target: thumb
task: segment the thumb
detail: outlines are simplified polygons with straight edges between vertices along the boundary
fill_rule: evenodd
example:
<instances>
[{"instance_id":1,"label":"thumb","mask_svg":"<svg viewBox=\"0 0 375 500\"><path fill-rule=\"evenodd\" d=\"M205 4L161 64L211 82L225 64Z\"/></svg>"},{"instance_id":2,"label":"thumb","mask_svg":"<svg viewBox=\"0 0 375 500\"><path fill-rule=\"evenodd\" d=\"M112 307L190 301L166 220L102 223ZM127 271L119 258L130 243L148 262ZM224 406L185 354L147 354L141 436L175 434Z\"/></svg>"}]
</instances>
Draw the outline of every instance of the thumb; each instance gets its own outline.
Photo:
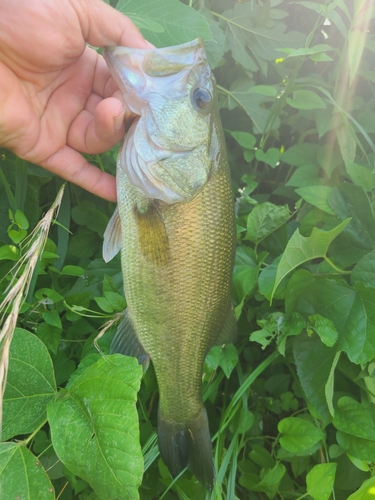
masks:
<instances>
[{"instance_id":1,"label":"thumb","mask_svg":"<svg viewBox=\"0 0 375 500\"><path fill-rule=\"evenodd\" d=\"M76 0L73 4L79 17L80 22L83 35L86 41L91 45L97 47L104 47L110 45L121 45L136 48L147 49L153 46L146 41L138 29L130 19L101 0Z\"/></svg>"}]
</instances>

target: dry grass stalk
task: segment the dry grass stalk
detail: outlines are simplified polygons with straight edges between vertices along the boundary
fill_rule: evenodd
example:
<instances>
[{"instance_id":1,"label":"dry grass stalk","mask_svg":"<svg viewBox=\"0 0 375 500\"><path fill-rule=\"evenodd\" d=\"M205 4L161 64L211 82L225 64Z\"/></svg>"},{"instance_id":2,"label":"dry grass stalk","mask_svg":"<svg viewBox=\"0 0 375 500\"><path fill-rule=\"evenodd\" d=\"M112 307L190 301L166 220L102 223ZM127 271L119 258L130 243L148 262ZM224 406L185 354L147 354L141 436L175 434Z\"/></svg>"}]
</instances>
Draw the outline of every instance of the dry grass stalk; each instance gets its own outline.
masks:
<instances>
[{"instance_id":1,"label":"dry grass stalk","mask_svg":"<svg viewBox=\"0 0 375 500\"><path fill-rule=\"evenodd\" d=\"M0 306L0 324L1 328L0 333L0 433L1 431L2 418L3 396L5 391L7 375L9 364L9 352L20 309L27 295L33 274L38 262L39 257L43 252L47 239L49 230L55 213L60 206L64 190L65 184L59 191L55 200L51 207L27 238L23 247L28 248L12 270L13 276L7 289L7 294ZM18 277L18 271L24 266L22 274ZM12 309L6 317L6 312L8 308Z\"/></svg>"}]
</instances>

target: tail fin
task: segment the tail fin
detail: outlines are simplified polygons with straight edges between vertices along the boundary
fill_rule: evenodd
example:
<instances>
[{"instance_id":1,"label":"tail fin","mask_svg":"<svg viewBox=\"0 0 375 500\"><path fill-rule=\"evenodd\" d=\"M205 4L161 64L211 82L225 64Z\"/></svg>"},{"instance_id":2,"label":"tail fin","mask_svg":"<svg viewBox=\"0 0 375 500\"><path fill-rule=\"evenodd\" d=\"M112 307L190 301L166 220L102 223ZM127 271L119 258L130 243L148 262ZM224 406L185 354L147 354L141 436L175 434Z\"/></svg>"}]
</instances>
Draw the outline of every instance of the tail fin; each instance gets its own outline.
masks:
<instances>
[{"instance_id":1,"label":"tail fin","mask_svg":"<svg viewBox=\"0 0 375 500\"><path fill-rule=\"evenodd\" d=\"M158 440L160 453L172 476L176 477L187 465L201 483L211 491L215 478L215 470L213 461L211 440L210 438L207 414L203 405L199 416L194 422L182 423L176 423L163 419L159 408L158 425Z\"/></svg>"}]
</instances>

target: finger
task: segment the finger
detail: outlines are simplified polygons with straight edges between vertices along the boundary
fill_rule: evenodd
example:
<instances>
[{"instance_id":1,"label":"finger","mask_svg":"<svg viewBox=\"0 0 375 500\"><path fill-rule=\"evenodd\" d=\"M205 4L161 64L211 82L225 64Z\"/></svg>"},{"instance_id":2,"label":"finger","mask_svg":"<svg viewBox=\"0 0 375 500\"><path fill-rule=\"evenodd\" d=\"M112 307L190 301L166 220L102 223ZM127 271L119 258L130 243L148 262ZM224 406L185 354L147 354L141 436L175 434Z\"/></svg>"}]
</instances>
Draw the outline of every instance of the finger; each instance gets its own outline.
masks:
<instances>
[{"instance_id":1,"label":"finger","mask_svg":"<svg viewBox=\"0 0 375 500\"><path fill-rule=\"evenodd\" d=\"M101 101L96 107L94 115L87 110L83 110L74 121L71 126L68 133L67 144L78 151L90 154L97 154L109 150L123 138L125 133L125 127L124 123L125 115L129 112L118 99L113 98L109 98Z\"/></svg>"},{"instance_id":2,"label":"finger","mask_svg":"<svg viewBox=\"0 0 375 500\"><path fill-rule=\"evenodd\" d=\"M117 198L116 191L116 184L115 177L103 171L87 162L87 160L76 151L66 146L39 164L45 169L75 184L92 193L109 201L116 202Z\"/></svg>"},{"instance_id":3,"label":"finger","mask_svg":"<svg viewBox=\"0 0 375 500\"><path fill-rule=\"evenodd\" d=\"M145 49L150 48L150 44L146 41L131 20L124 15L101 0L76 0L77 4L80 8L78 8L77 12L79 16L81 27L86 41L93 46L102 47L110 45L122 45L135 48L140 48Z\"/></svg>"}]
</instances>

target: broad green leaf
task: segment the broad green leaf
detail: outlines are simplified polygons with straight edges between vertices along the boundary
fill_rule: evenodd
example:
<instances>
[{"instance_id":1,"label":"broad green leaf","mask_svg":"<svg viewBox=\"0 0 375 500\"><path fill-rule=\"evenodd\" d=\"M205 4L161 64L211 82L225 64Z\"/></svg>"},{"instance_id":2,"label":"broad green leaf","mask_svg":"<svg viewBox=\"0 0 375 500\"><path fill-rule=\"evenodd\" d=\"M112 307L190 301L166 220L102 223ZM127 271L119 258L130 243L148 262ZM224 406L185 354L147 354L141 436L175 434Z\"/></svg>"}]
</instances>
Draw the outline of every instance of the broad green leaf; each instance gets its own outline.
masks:
<instances>
[{"instance_id":1,"label":"broad green leaf","mask_svg":"<svg viewBox=\"0 0 375 500\"><path fill-rule=\"evenodd\" d=\"M247 230L245 238L257 244L267 236L287 222L290 217L290 212L287 205L282 206L278 206L268 202L255 206L249 215L247 221Z\"/></svg>"},{"instance_id":2,"label":"broad green leaf","mask_svg":"<svg viewBox=\"0 0 375 500\"><path fill-rule=\"evenodd\" d=\"M297 90L293 92L293 98L286 97L286 102L294 108L302 110L325 109L326 105L325 103L315 92L307 90Z\"/></svg>"},{"instance_id":3,"label":"broad green leaf","mask_svg":"<svg viewBox=\"0 0 375 500\"><path fill-rule=\"evenodd\" d=\"M53 500L54 496L54 489L48 476L36 456L31 453L26 447L16 443L0 443L0 493L2 499L39 500Z\"/></svg>"},{"instance_id":4,"label":"broad green leaf","mask_svg":"<svg viewBox=\"0 0 375 500\"><path fill-rule=\"evenodd\" d=\"M234 297L239 303L250 294L254 289L256 285L259 272L259 266L255 261L250 254L250 250L245 247L239 247L237 250L232 280L233 284Z\"/></svg>"},{"instance_id":5,"label":"broad green leaf","mask_svg":"<svg viewBox=\"0 0 375 500\"><path fill-rule=\"evenodd\" d=\"M360 187L367 191L372 191L375 186L375 174L369 169L361 165L355 163L351 161L345 162L346 169L351 179L355 185Z\"/></svg>"},{"instance_id":6,"label":"broad green leaf","mask_svg":"<svg viewBox=\"0 0 375 500\"><path fill-rule=\"evenodd\" d=\"M335 346L336 350L344 350L353 363L364 363L371 360L375 355L375 288L367 287L361 283L357 283L354 289L343 280L335 279L306 277L309 273L298 271L289 281L288 288L295 291L292 298L289 298L290 291L285 291L288 298L287 312L296 311L302 314L320 314L332 321L339 335L339 339Z\"/></svg>"},{"instance_id":7,"label":"broad green leaf","mask_svg":"<svg viewBox=\"0 0 375 500\"><path fill-rule=\"evenodd\" d=\"M267 493L272 499L276 495L279 484L286 472L286 469L284 465L280 463L276 463L276 465L269 471L265 474L259 483L255 485L252 489L255 491L259 491Z\"/></svg>"},{"instance_id":8,"label":"broad green leaf","mask_svg":"<svg viewBox=\"0 0 375 500\"><path fill-rule=\"evenodd\" d=\"M123 312L126 307L126 301L123 296L118 293L110 291L104 292L105 297L111 305L116 312Z\"/></svg>"},{"instance_id":9,"label":"broad green leaf","mask_svg":"<svg viewBox=\"0 0 375 500\"><path fill-rule=\"evenodd\" d=\"M322 342L329 347L332 347L336 342L338 338L338 334L336 329L332 321L324 317L319 314L315 314L310 316L309 317L310 326L319 336Z\"/></svg>"},{"instance_id":10,"label":"broad green leaf","mask_svg":"<svg viewBox=\"0 0 375 500\"><path fill-rule=\"evenodd\" d=\"M0 260L6 260L17 261L19 258L19 251L16 246L10 245L4 245L0 247Z\"/></svg>"},{"instance_id":11,"label":"broad green leaf","mask_svg":"<svg viewBox=\"0 0 375 500\"><path fill-rule=\"evenodd\" d=\"M351 219L347 219L329 231L323 231L317 228L313 229L311 236L307 237L303 237L297 229L290 239L278 265L275 281L271 297L279 284L288 273L303 263L316 258L325 256L330 244L340 233L347 225Z\"/></svg>"},{"instance_id":12,"label":"broad green leaf","mask_svg":"<svg viewBox=\"0 0 375 500\"><path fill-rule=\"evenodd\" d=\"M54 447L58 456L68 469L88 482L98 496L107 500L128 499L138 499L138 488L142 479L143 463L139 440L138 419L135 403L142 373L136 359L120 355L112 355L101 359L87 368L73 380L68 390L62 392L59 398L48 405L48 414Z\"/></svg>"},{"instance_id":13,"label":"broad green leaf","mask_svg":"<svg viewBox=\"0 0 375 500\"><path fill-rule=\"evenodd\" d=\"M129 17L139 27L145 38L159 48L188 42L202 36L203 40L212 40L211 32L205 17L197 11L183 4L177 0L144 0L141 2L138 0L120 0L116 8Z\"/></svg>"},{"instance_id":14,"label":"broad green leaf","mask_svg":"<svg viewBox=\"0 0 375 500\"><path fill-rule=\"evenodd\" d=\"M308 402L326 425L330 421L330 416L326 400L325 387L329 379L334 362L336 353L334 349L326 347L320 340L310 338L306 335L302 334L295 339L293 347L293 352L297 370L298 377L305 394Z\"/></svg>"},{"instance_id":15,"label":"broad green leaf","mask_svg":"<svg viewBox=\"0 0 375 500\"><path fill-rule=\"evenodd\" d=\"M346 396L340 398L335 413L333 424L336 428L338 430L356 437L366 439L375 442L375 430L374 423L370 414L363 405L350 397Z\"/></svg>"},{"instance_id":16,"label":"broad green leaf","mask_svg":"<svg viewBox=\"0 0 375 500\"><path fill-rule=\"evenodd\" d=\"M310 470L306 477L307 493L315 500L329 500L334 486L335 476L337 465L336 463L325 463L316 465Z\"/></svg>"},{"instance_id":17,"label":"broad green leaf","mask_svg":"<svg viewBox=\"0 0 375 500\"><path fill-rule=\"evenodd\" d=\"M225 374L226 377L229 378L231 373L235 367L238 362L238 353L236 347L232 344L227 344L224 346L220 346L222 345L212 347L207 355L206 362L208 366L211 370L216 370L220 366Z\"/></svg>"},{"instance_id":18,"label":"broad green leaf","mask_svg":"<svg viewBox=\"0 0 375 500\"><path fill-rule=\"evenodd\" d=\"M363 460L367 462L375 462L375 442L370 440L365 439L350 435L340 431L337 431L336 436L337 441L340 446L349 454L360 460Z\"/></svg>"},{"instance_id":19,"label":"broad green leaf","mask_svg":"<svg viewBox=\"0 0 375 500\"><path fill-rule=\"evenodd\" d=\"M332 191L332 187L328 186L321 185L317 186L308 186L296 189L295 192L305 200L305 201L329 214L333 215L335 214L328 202L328 198Z\"/></svg>"},{"instance_id":20,"label":"broad green leaf","mask_svg":"<svg viewBox=\"0 0 375 500\"><path fill-rule=\"evenodd\" d=\"M286 184L286 186L299 187L306 187L316 185L321 185L325 182L319 175L319 167L315 165L305 165L305 166L297 168L294 172L291 177Z\"/></svg>"},{"instance_id":21,"label":"broad green leaf","mask_svg":"<svg viewBox=\"0 0 375 500\"><path fill-rule=\"evenodd\" d=\"M53 354L57 354L59 345L60 344L62 328L60 327L53 326L45 322L43 322L38 325L36 332L37 336Z\"/></svg>"},{"instance_id":22,"label":"broad green leaf","mask_svg":"<svg viewBox=\"0 0 375 500\"><path fill-rule=\"evenodd\" d=\"M275 465L275 461L269 451L265 449L265 448L259 445L254 444L253 446L252 444L252 450L249 454L249 458L255 463L260 466L265 468L272 469Z\"/></svg>"},{"instance_id":23,"label":"broad green leaf","mask_svg":"<svg viewBox=\"0 0 375 500\"><path fill-rule=\"evenodd\" d=\"M270 110L263 106L265 103L274 102L275 98L252 92L251 90L253 87L247 83L237 86L233 89L224 91L227 97L227 104L229 109L233 109L238 106L241 106L248 115L252 121L254 126L254 133L257 134L267 132L272 125L272 129L277 129L280 124L280 120L277 116L271 123L270 116Z\"/></svg>"},{"instance_id":24,"label":"broad green leaf","mask_svg":"<svg viewBox=\"0 0 375 500\"><path fill-rule=\"evenodd\" d=\"M256 138L251 134L247 132L239 131L233 131L232 133L231 131L231 136L236 140L238 144L244 148L249 149L254 149L256 142Z\"/></svg>"},{"instance_id":25,"label":"broad green leaf","mask_svg":"<svg viewBox=\"0 0 375 500\"><path fill-rule=\"evenodd\" d=\"M82 267L78 266L70 265L66 265L68 266L64 266L61 272L62 275L73 276L80 276L84 275L85 271Z\"/></svg>"},{"instance_id":26,"label":"broad green leaf","mask_svg":"<svg viewBox=\"0 0 375 500\"><path fill-rule=\"evenodd\" d=\"M342 157L340 151L338 147L333 147L332 144L327 144L319 148L317 155L317 160L319 164L324 171L328 178L330 179L335 168L342 164Z\"/></svg>"},{"instance_id":27,"label":"broad green leaf","mask_svg":"<svg viewBox=\"0 0 375 500\"><path fill-rule=\"evenodd\" d=\"M218 66L223 59L224 55L227 50L225 34L220 25L213 17L210 12L206 9L200 9L199 11L205 18L207 22L211 32L212 36L212 40L205 40L205 49L207 57L207 60L212 70L213 69Z\"/></svg>"},{"instance_id":28,"label":"broad green leaf","mask_svg":"<svg viewBox=\"0 0 375 500\"><path fill-rule=\"evenodd\" d=\"M260 161L269 165L273 168L275 168L279 160L280 156L280 151L276 148L270 148L265 152L259 149L255 151L255 155L258 161Z\"/></svg>"},{"instance_id":29,"label":"broad green leaf","mask_svg":"<svg viewBox=\"0 0 375 500\"><path fill-rule=\"evenodd\" d=\"M360 260L358 262L353 269L350 277L352 285L354 285L358 282L362 282L368 286L373 286L375 283L375 249L367 254Z\"/></svg>"},{"instance_id":30,"label":"broad green leaf","mask_svg":"<svg viewBox=\"0 0 375 500\"><path fill-rule=\"evenodd\" d=\"M363 482L363 483L359 489L348 497L347 500L373 500L374 497L375 499L375 477L371 477Z\"/></svg>"},{"instance_id":31,"label":"broad green leaf","mask_svg":"<svg viewBox=\"0 0 375 500\"><path fill-rule=\"evenodd\" d=\"M87 200L84 200L77 206L73 208L72 213L73 221L82 226L85 226L91 230L91 231L96 232L99 236L103 236L105 230L108 222L108 218L99 210L94 203Z\"/></svg>"},{"instance_id":32,"label":"broad green leaf","mask_svg":"<svg viewBox=\"0 0 375 500\"><path fill-rule=\"evenodd\" d=\"M3 404L3 413L2 438L5 441L16 435L31 433L46 419L46 406L53 398L56 392L56 387L52 362L46 347L34 334L20 328L16 328L14 333L10 351L9 369Z\"/></svg>"},{"instance_id":33,"label":"broad green leaf","mask_svg":"<svg viewBox=\"0 0 375 500\"><path fill-rule=\"evenodd\" d=\"M345 164L349 163L354 161L356 154L356 138L355 133L351 127L347 124L343 124L336 128L336 134L338 141L341 153L343 159Z\"/></svg>"},{"instance_id":34,"label":"broad green leaf","mask_svg":"<svg viewBox=\"0 0 375 500\"><path fill-rule=\"evenodd\" d=\"M281 434L280 441L281 446L288 451L297 453L310 448L324 438L324 433L314 425L308 421L300 418L292 417L288 417L281 420L278 424L278 429Z\"/></svg>"},{"instance_id":35,"label":"broad green leaf","mask_svg":"<svg viewBox=\"0 0 375 500\"><path fill-rule=\"evenodd\" d=\"M349 32L348 39L348 58L350 78L350 84L351 86L356 75L361 59L365 44L365 34L362 30L356 29Z\"/></svg>"},{"instance_id":36,"label":"broad green leaf","mask_svg":"<svg viewBox=\"0 0 375 500\"><path fill-rule=\"evenodd\" d=\"M57 311L55 310L47 310L42 313L43 320L50 325L61 329L62 325L60 317Z\"/></svg>"},{"instance_id":37,"label":"broad green leaf","mask_svg":"<svg viewBox=\"0 0 375 500\"><path fill-rule=\"evenodd\" d=\"M319 145L312 143L304 143L302 144L296 144L287 149L281 156L280 160L283 162L293 166L302 167L308 165L317 164L316 161L317 154L319 150Z\"/></svg>"}]
</instances>

